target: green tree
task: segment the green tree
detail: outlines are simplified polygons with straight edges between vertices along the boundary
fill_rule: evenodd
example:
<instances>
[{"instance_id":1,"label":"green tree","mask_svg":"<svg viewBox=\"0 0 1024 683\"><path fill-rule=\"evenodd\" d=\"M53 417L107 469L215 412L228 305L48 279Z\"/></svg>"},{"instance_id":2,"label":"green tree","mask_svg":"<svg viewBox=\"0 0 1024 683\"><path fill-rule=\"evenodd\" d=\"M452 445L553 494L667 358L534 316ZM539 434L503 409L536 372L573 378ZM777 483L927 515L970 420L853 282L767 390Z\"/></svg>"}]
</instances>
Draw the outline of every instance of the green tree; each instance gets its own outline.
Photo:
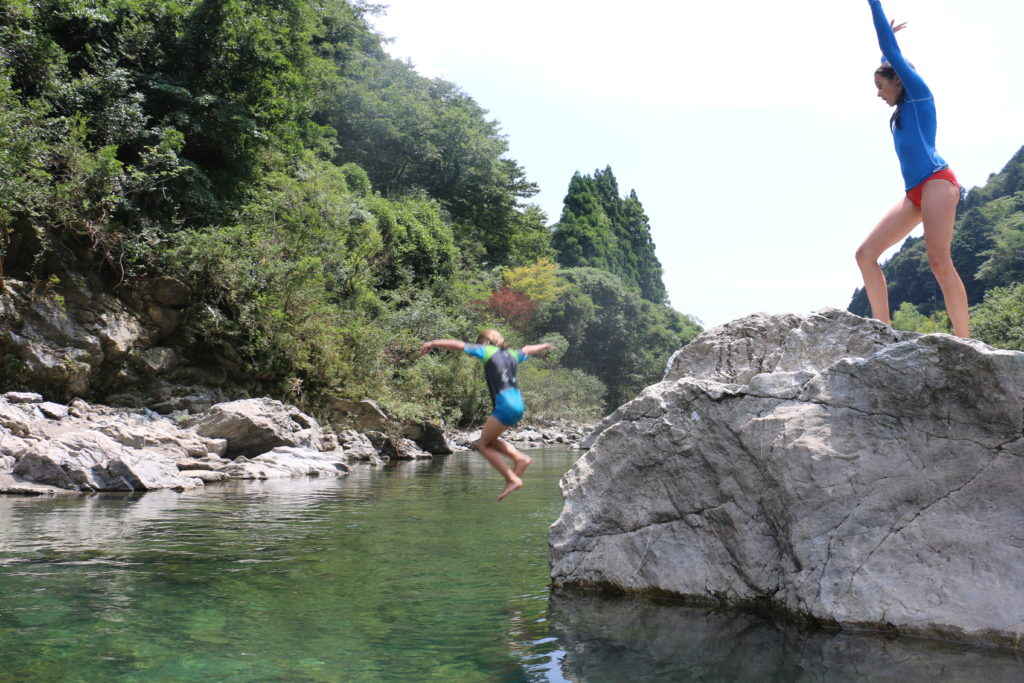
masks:
<instances>
[{"instance_id":1,"label":"green tree","mask_svg":"<svg viewBox=\"0 0 1024 683\"><path fill-rule=\"evenodd\" d=\"M239 214L237 224L180 234L175 238L179 245L171 254L178 276L190 285L195 297L185 327L195 344L212 349L223 348L238 375L253 374L269 380L295 374L308 383L311 379L321 386L329 385L347 371L337 354L334 340L343 322L331 305L330 289L355 296L369 288L369 273L365 265L380 246L380 238L367 223L361 223L361 234L350 236L369 253L350 252L340 247L349 235L328 235L320 222L321 212L307 208L306 201L314 192L286 177L272 177Z\"/></svg>"},{"instance_id":2,"label":"green tree","mask_svg":"<svg viewBox=\"0 0 1024 683\"><path fill-rule=\"evenodd\" d=\"M644 298L655 303L666 303L668 298L662 277L662 267L655 253L655 248L648 219L634 189L631 191L624 204L624 215L625 227L630 240L631 268L634 274L633 278L638 285Z\"/></svg>"},{"instance_id":3,"label":"green tree","mask_svg":"<svg viewBox=\"0 0 1024 683\"><path fill-rule=\"evenodd\" d=\"M414 357L423 338L472 338L483 326L501 326L514 343L556 337L569 346L564 356L535 363L527 372L538 374L533 404L567 414L592 416L597 405L617 404L660 375L666 356L700 329L693 321L668 309L646 217L635 193L622 198L610 169L584 180L589 196L569 200L571 207L589 200L600 224L593 236L602 245L583 254L606 270L556 269L552 230L543 211L526 202L538 189L513 158L497 121L455 83L419 76L410 64L390 59L366 17L380 9L361 0L93 0L0 0L0 274L58 288L66 271L91 271L90 284L129 294L149 276L172 276L188 285L191 299L173 336L158 341L181 348L189 365L182 375L203 376L202 368L224 368L235 392L267 393L314 406L326 395L376 399L401 420L440 419L467 424L486 416L488 399L476 365ZM522 302L516 328L496 314ZM501 291L503 308L474 306Z\"/></svg>"},{"instance_id":4,"label":"green tree","mask_svg":"<svg viewBox=\"0 0 1024 683\"><path fill-rule=\"evenodd\" d=\"M951 333L951 325L947 314L943 311L938 311L929 316L922 315L913 304L904 301L892 315L892 326L897 329L928 334L938 332Z\"/></svg>"},{"instance_id":5,"label":"green tree","mask_svg":"<svg viewBox=\"0 0 1024 683\"><path fill-rule=\"evenodd\" d=\"M557 299L541 308L534 326L538 333L557 332L571 344L562 361L569 367L579 369L600 379L607 388L606 408L610 410L631 399L645 386L661 379L669 356L702 331L694 321L663 304L656 304L642 298L636 288L628 286L612 274L592 268L570 268L559 271L567 286Z\"/></svg>"},{"instance_id":6,"label":"green tree","mask_svg":"<svg viewBox=\"0 0 1024 683\"><path fill-rule=\"evenodd\" d=\"M566 268L589 267L612 272L612 264L610 260L612 229L610 220L602 205L595 181L576 172L570 182L569 189L565 198L562 216L552 237L552 244L558 255L558 262Z\"/></svg>"},{"instance_id":7,"label":"green tree","mask_svg":"<svg viewBox=\"0 0 1024 683\"><path fill-rule=\"evenodd\" d=\"M1024 283L1017 283L1010 286L993 288L987 293L983 302L971 309L971 332L973 336L995 347L1024 351Z\"/></svg>"},{"instance_id":8,"label":"green tree","mask_svg":"<svg viewBox=\"0 0 1024 683\"><path fill-rule=\"evenodd\" d=\"M1000 198L989 203L986 208L992 227L988 242L989 248L979 253L978 260L982 262L977 272L977 277L989 287L1005 286L1024 281L1024 190L1009 196Z\"/></svg>"},{"instance_id":9,"label":"green tree","mask_svg":"<svg viewBox=\"0 0 1024 683\"><path fill-rule=\"evenodd\" d=\"M511 229L508 238L508 247L507 263L512 266L522 266L542 260L554 260L555 253L551 245L551 231L547 225L547 216L538 206L530 204L521 211L517 211L512 218Z\"/></svg>"},{"instance_id":10,"label":"green tree","mask_svg":"<svg viewBox=\"0 0 1024 683\"><path fill-rule=\"evenodd\" d=\"M523 227L536 228L535 214L523 209L519 203L537 193L537 186L526 179L525 172L515 161L507 158L508 144L499 127L476 102L453 83L440 79L426 79L415 72L409 63L382 58L373 50L349 60L344 69L344 80L339 83L336 102L319 117L337 132L337 161L353 161L366 169L374 186L387 198L419 190L438 200L456 223L459 241L480 247L479 255L491 263L504 264L524 249L534 252L547 249L543 241L516 239Z\"/></svg>"},{"instance_id":11,"label":"green tree","mask_svg":"<svg viewBox=\"0 0 1024 683\"><path fill-rule=\"evenodd\" d=\"M8 71L0 67L0 289L2 289L5 262L11 242L13 223L19 221L26 222L44 208L50 178L47 172L48 148L46 131L37 123L45 116L46 108L42 102L30 102L24 105L12 89Z\"/></svg>"},{"instance_id":12,"label":"green tree","mask_svg":"<svg viewBox=\"0 0 1024 683\"><path fill-rule=\"evenodd\" d=\"M591 176L583 176L577 172L571 179L561 218L552 237L552 245L556 251L559 263L567 267L593 267L612 273L639 289L643 298L656 303L665 303L667 296L662 279L662 267L656 256L648 219L635 192L631 191L627 198L620 197L617 182L610 167Z\"/></svg>"},{"instance_id":13,"label":"green tree","mask_svg":"<svg viewBox=\"0 0 1024 683\"><path fill-rule=\"evenodd\" d=\"M566 287L558 282L557 274L560 266L545 258L534 263L516 268L510 268L503 273L503 282L508 288L521 292L531 300L540 303L552 302Z\"/></svg>"}]
</instances>

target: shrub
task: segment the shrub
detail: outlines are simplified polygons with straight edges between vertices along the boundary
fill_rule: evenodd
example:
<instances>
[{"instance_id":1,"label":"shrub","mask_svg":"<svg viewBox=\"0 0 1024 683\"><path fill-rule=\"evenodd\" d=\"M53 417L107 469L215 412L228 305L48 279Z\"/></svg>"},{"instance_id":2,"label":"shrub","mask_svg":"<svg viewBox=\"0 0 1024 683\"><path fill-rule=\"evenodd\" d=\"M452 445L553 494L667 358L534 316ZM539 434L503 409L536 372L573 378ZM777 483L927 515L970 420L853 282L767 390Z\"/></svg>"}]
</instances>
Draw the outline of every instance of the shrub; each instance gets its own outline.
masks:
<instances>
[{"instance_id":1,"label":"shrub","mask_svg":"<svg viewBox=\"0 0 1024 683\"><path fill-rule=\"evenodd\" d=\"M975 306L971 312L971 332L973 336L994 347L1024 351L1024 283L1017 283L1007 287L999 287L988 291L982 303Z\"/></svg>"}]
</instances>

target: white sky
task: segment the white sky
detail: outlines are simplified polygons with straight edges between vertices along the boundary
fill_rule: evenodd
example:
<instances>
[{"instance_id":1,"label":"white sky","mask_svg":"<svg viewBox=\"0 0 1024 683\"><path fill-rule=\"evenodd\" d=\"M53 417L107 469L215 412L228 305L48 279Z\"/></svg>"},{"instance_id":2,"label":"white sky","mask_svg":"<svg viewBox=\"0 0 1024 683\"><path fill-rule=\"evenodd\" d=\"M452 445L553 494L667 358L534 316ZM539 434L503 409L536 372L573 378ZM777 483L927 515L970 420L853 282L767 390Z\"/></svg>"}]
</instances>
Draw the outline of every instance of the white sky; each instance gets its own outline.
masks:
<instances>
[{"instance_id":1,"label":"white sky","mask_svg":"<svg viewBox=\"0 0 1024 683\"><path fill-rule=\"evenodd\" d=\"M571 175L612 167L623 195L635 188L648 216L672 306L713 326L756 311L802 313L828 306L844 308L861 282L853 251L885 211L902 197L902 181L887 125L891 111L876 95L871 76L880 56L865 0L725 0L709 1L675 0L381 0L389 5L386 15L371 19L378 31L394 40L387 46L391 56L411 59L419 74L451 80L491 113L509 140L510 154L542 190L533 200L556 223ZM1024 53L1019 34L1024 22L1024 1L1009 0L883 0L888 17L911 23L898 37L903 50L935 92L939 117L938 149L968 188L984 184L1024 143Z\"/></svg>"}]
</instances>

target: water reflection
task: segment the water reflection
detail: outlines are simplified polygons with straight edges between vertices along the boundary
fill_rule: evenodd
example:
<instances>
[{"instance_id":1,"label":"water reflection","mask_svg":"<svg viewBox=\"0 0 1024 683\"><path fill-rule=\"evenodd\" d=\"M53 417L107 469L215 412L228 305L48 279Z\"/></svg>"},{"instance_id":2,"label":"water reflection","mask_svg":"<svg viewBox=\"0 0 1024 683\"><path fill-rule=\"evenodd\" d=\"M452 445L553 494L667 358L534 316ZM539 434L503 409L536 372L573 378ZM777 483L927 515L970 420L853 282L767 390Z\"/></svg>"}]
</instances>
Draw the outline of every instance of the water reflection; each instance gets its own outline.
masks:
<instances>
[{"instance_id":1,"label":"water reflection","mask_svg":"<svg viewBox=\"0 0 1024 683\"><path fill-rule=\"evenodd\" d=\"M338 681L343 680L549 681L882 680L1024 680L1022 662L1012 655L908 641L803 632L746 614L564 592L549 597L546 531L562 507L557 481L579 454L565 451L534 452L525 487L497 504L502 478L473 451L432 460L392 463L382 469L359 465L347 477L231 482L184 493L108 494L55 498L0 498L0 680Z\"/></svg>"},{"instance_id":2,"label":"water reflection","mask_svg":"<svg viewBox=\"0 0 1024 683\"><path fill-rule=\"evenodd\" d=\"M108 494L63 498L0 498L0 652L4 652L0 680L426 680L541 680L516 651L546 635L547 577L545 530L561 506L556 482L572 460L566 453L538 457L525 488L499 505L494 501L503 481L477 453L466 453L430 461L398 462L383 468L357 467L345 478L229 482L186 493Z\"/></svg>"},{"instance_id":3,"label":"water reflection","mask_svg":"<svg viewBox=\"0 0 1024 683\"><path fill-rule=\"evenodd\" d=\"M352 511L372 504L375 493L390 478L410 478L435 465L429 461L402 462L387 469L357 466L343 478L301 478L217 483L186 492L156 491L138 494L107 493L52 497L0 496L0 563L13 561L9 554L16 551L31 553L50 550L67 553L88 549L114 551L168 530L168 525L173 523L175 539L180 540L238 524L283 525L291 528L296 521L321 519L326 507L336 511Z\"/></svg>"},{"instance_id":4,"label":"water reflection","mask_svg":"<svg viewBox=\"0 0 1024 683\"><path fill-rule=\"evenodd\" d=\"M694 607L634 598L591 595L569 590L558 590L550 596L551 634L562 650L560 673L570 681L834 681L838 680L903 681L959 681L1018 682L1024 679L1024 660L1010 653L915 639L811 630L770 620L744 611Z\"/></svg>"}]
</instances>

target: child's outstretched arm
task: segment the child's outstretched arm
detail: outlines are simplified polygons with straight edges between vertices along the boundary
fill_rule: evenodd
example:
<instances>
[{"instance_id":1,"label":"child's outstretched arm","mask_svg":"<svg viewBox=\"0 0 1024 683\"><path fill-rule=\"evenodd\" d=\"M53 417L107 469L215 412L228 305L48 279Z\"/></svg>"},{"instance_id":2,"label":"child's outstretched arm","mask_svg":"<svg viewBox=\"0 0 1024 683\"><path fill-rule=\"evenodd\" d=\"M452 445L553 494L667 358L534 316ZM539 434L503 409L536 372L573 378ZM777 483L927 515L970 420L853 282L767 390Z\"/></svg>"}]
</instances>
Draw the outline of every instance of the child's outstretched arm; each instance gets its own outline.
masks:
<instances>
[{"instance_id":1,"label":"child's outstretched arm","mask_svg":"<svg viewBox=\"0 0 1024 683\"><path fill-rule=\"evenodd\" d=\"M522 347L521 351L528 356L533 355L539 352L554 349L554 345L550 343L541 343L543 344L530 345Z\"/></svg>"},{"instance_id":2,"label":"child's outstretched arm","mask_svg":"<svg viewBox=\"0 0 1024 683\"><path fill-rule=\"evenodd\" d=\"M420 356L425 354L434 348L443 348L458 351L463 351L465 347L465 342L452 339L437 339L439 340L426 341L421 347L419 352Z\"/></svg>"}]
</instances>

